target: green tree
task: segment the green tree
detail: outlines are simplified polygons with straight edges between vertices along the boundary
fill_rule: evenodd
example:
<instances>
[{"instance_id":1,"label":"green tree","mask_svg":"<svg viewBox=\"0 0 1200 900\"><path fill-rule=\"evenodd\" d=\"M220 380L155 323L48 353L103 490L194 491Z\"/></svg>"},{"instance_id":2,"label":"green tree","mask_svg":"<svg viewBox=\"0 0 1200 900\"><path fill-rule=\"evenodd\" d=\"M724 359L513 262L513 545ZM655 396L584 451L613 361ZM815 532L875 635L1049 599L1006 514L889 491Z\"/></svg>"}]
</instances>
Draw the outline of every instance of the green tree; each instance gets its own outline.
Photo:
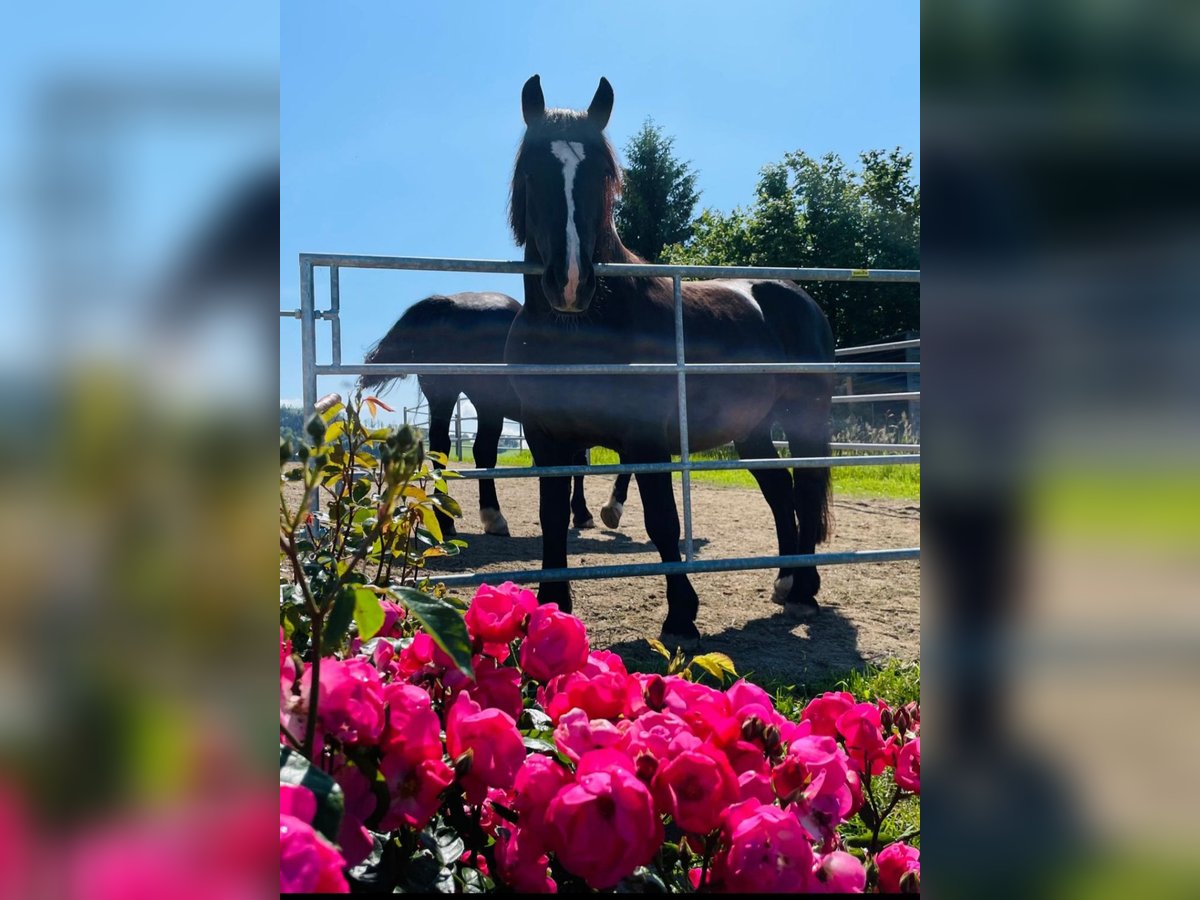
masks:
<instances>
[{"instance_id":1,"label":"green tree","mask_svg":"<svg viewBox=\"0 0 1200 900\"><path fill-rule=\"evenodd\" d=\"M889 152L873 150L859 154L860 168L855 172L834 153L815 159L800 151L786 154L782 162L765 166L760 175L754 203L747 211L739 208L728 214L706 209L694 223L691 238L664 248L663 261L686 264L889 268L919 268L920 224L920 190L912 181L912 156L897 149ZM827 313L839 345L864 344L919 329L919 286L908 284L849 284L842 282L811 282L804 285Z\"/></svg>"},{"instance_id":2,"label":"green tree","mask_svg":"<svg viewBox=\"0 0 1200 900\"><path fill-rule=\"evenodd\" d=\"M674 156L674 138L667 135L648 117L641 129L626 145L622 194L615 211L616 226L622 241L629 249L651 262L658 262L664 246L688 240L692 232L691 222L699 195L695 187L697 173L691 170L690 162L682 162Z\"/></svg>"}]
</instances>

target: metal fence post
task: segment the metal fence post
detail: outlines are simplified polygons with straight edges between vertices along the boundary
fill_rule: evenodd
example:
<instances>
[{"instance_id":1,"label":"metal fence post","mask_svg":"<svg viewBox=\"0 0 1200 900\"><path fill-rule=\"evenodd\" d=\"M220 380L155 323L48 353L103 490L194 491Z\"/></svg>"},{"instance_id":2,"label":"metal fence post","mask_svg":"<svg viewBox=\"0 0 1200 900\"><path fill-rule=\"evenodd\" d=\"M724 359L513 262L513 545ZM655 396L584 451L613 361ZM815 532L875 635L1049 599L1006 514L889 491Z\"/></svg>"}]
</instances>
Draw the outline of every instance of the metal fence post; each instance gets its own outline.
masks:
<instances>
[{"instance_id":1,"label":"metal fence post","mask_svg":"<svg viewBox=\"0 0 1200 900\"><path fill-rule=\"evenodd\" d=\"M316 379L315 308L313 285L313 263L302 259L300 265L301 338L302 354L303 411L306 423L315 410L316 394Z\"/></svg>"},{"instance_id":2,"label":"metal fence post","mask_svg":"<svg viewBox=\"0 0 1200 900\"><path fill-rule=\"evenodd\" d=\"M677 387L679 418L680 460L684 467L682 471L682 486L684 521L685 561L691 564L694 555L690 482L690 461L688 431L683 314L681 290L681 276L675 273L673 281L676 345Z\"/></svg>"},{"instance_id":3,"label":"metal fence post","mask_svg":"<svg viewBox=\"0 0 1200 900\"><path fill-rule=\"evenodd\" d=\"M461 395L456 402L455 426L456 444L456 450L458 461L462 462L462 439L461 416Z\"/></svg>"},{"instance_id":4,"label":"metal fence post","mask_svg":"<svg viewBox=\"0 0 1200 900\"><path fill-rule=\"evenodd\" d=\"M340 315L340 287L339 268L335 266L330 266L330 310L329 315L331 322L332 365L341 365L341 338Z\"/></svg>"}]
</instances>

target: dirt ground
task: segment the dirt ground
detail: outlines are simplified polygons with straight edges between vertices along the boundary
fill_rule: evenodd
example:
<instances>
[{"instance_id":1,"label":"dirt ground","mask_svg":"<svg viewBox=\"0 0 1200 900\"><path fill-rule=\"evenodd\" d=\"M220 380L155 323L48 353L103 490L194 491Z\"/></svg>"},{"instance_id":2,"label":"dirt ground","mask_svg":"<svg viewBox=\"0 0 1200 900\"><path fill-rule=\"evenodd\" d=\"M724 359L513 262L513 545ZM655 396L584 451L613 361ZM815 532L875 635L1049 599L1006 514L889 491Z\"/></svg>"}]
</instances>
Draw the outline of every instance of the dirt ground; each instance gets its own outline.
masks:
<instances>
[{"instance_id":1,"label":"dirt ground","mask_svg":"<svg viewBox=\"0 0 1200 900\"><path fill-rule=\"evenodd\" d=\"M887 658L920 659L920 561L889 563L829 566L822 569L821 612L812 623L788 623L770 598L776 569L697 574L690 577L701 601L697 624L704 638L699 651L719 651L730 655L739 671L776 675L801 683ZM458 534L469 546L459 558L435 561L429 572L472 571L485 572L541 567L536 481L527 478L498 480L496 489L512 535L506 538L483 534L479 519L476 481L454 480L450 488L464 510ZM587 624L594 648L609 648L631 659L648 659L647 637L657 637L667 611L663 576L573 582L574 612ZM777 554L774 529L765 500L758 491L697 483L692 486L693 530L697 560ZM619 530L607 529L598 514L609 493L613 477L585 478L585 491L597 528L570 531L568 551L569 566L659 562L658 554L646 535L637 484L632 485ZM833 536L818 552L912 547L920 545L920 512L918 503L886 500L835 499ZM676 482L676 497L681 503L681 484Z\"/></svg>"},{"instance_id":2,"label":"dirt ground","mask_svg":"<svg viewBox=\"0 0 1200 900\"><path fill-rule=\"evenodd\" d=\"M790 623L770 599L776 569L695 574L690 577L701 601L697 624L704 638L697 652L719 651L731 656L740 674L781 677L800 686L872 662L895 658L915 662L920 656L920 561L822 567L821 613L809 623ZM541 548L535 479L498 480L497 489L511 537L485 535L479 520L477 482L463 479L451 482L451 491L465 512L457 527L468 546L459 557L431 561L428 572L485 572L540 568ZM573 582L574 611L587 625L594 649L610 648L632 662L654 659L645 638L657 637L666 614L665 583L662 576ZM777 554L774 532L766 502L757 491L700 483L692 484L693 530L697 560ZM632 485L619 530L610 530L601 523L599 513L614 479L610 476L585 479L585 489L597 528L569 532L569 566L659 562L658 555L646 534L636 483ZM914 547L920 545L920 507L916 502L835 498L833 536L817 552ZM680 482L675 482L677 501L681 496Z\"/></svg>"}]
</instances>

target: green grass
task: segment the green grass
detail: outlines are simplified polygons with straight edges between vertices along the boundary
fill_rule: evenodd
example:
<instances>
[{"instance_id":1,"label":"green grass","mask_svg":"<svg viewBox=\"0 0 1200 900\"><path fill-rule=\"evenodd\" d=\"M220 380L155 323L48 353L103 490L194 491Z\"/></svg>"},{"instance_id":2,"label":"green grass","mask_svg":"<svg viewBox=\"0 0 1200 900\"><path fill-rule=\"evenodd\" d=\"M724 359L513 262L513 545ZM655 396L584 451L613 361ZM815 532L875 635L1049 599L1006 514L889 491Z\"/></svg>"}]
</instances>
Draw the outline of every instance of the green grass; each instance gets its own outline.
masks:
<instances>
[{"instance_id":1,"label":"green grass","mask_svg":"<svg viewBox=\"0 0 1200 900\"><path fill-rule=\"evenodd\" d=\"M879 497L892 499L920 501L920 465L884 465L833 468L834 495L844 497L871 498ZM756 489L757 485L748 469L736 469L723 471L695 472L691 475L694 481L728 487ZM505 451L498 459L498 466L532 466L532 457L529 451ZM591 462L598 465L618 464L619 460L615 452L602 448L593 448ZM731 457L719 450L695 454L694 459L722 459ZM464 447L464 461L472 460L469 451ZM674 477L678 479L682 476L677 472Z\"/></svg>"}]
</instances>

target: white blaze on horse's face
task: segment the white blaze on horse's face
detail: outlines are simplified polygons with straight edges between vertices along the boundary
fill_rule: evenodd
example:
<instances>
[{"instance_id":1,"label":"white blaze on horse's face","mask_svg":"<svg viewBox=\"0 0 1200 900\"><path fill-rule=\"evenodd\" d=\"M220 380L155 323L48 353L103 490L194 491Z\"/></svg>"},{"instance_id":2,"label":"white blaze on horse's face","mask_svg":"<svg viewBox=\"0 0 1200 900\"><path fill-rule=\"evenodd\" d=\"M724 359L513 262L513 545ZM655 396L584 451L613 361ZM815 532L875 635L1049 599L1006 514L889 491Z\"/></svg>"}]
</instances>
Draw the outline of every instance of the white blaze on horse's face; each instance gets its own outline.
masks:
<instances>
[{"instance_id":1,"label":"white blaze on horse's face","mask_svg":"<svg viewBox=\"0 0 1200 900\"><path fill-rule=\"evenodd\" d=\"M568 270L567 281L563 294L564 301L568 307L574 307L580 278L580 242L575 220L574 185L575 174L579 163L585 158L583 143L573 141L553 140L550 146L552 154L562 163L567 214L566 221L566 250Z\"/></svg>"}]
</instances>

